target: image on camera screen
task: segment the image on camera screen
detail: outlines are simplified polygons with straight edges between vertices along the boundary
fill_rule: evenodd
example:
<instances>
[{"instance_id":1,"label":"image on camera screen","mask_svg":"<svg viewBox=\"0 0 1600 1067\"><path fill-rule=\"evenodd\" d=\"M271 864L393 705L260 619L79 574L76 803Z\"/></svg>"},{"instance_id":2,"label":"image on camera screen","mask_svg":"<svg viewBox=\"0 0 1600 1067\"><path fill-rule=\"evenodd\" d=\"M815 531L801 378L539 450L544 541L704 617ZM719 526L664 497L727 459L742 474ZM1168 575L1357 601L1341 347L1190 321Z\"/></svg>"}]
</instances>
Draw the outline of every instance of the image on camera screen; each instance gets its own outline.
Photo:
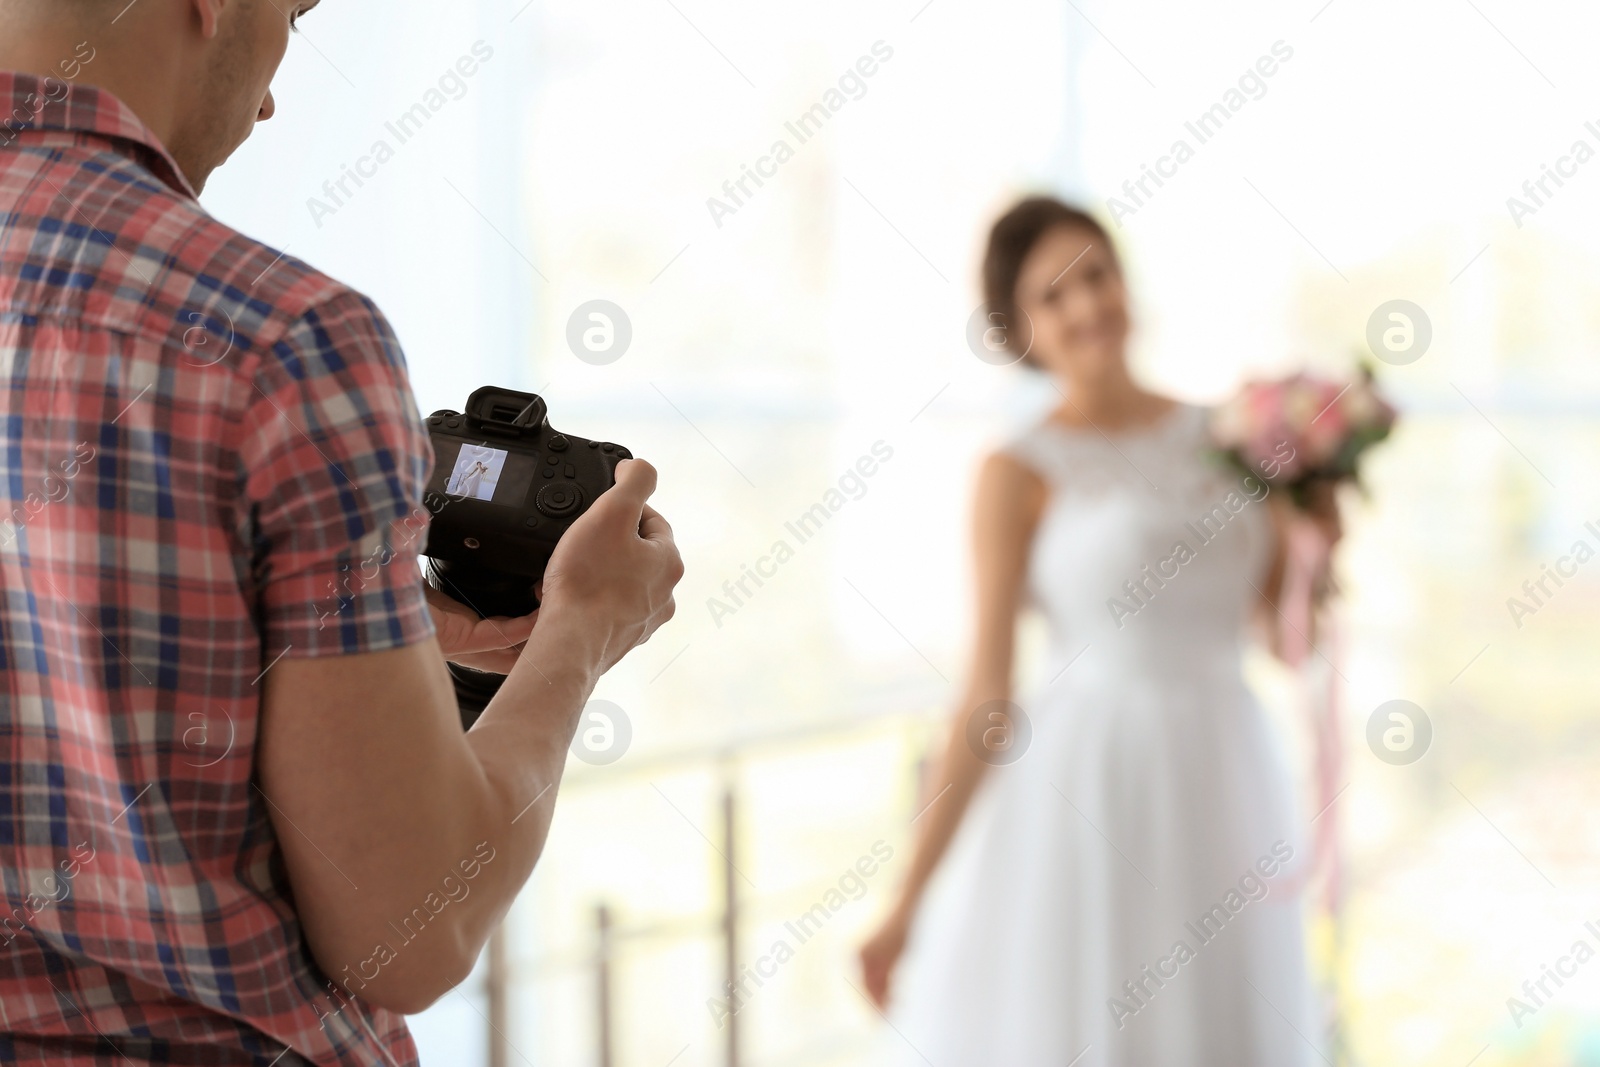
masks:
<instances>
[{"instance_id":1,"label":"image on camera screen","mask_svg":"<svg viewBox=\"0 0 1600 1067\"><path fill-rule=\"evenodd\" d=\"M445 490L448 495L488 501L492 501L508 455L507 451L482 445L462 444Z\"/></svg>"}]
</instances>

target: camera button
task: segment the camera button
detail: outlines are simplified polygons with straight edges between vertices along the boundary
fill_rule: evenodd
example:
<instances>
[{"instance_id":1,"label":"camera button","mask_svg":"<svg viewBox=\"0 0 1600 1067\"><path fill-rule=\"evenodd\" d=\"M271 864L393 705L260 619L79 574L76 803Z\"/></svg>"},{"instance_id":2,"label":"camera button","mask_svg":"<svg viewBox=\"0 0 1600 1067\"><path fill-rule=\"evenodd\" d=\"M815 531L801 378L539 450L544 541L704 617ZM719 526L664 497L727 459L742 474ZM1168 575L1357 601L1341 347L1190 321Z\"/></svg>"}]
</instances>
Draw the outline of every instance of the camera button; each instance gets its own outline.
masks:
<instances>
[{"instance_id":1,"label":"camera button","mask_svg":"<svg viewBox=\"0 0 1600 1067\"><path fill-rule=\"evenodd\" d=\"M577 486L567 483L554 483L542 487L536 495L535 502L537 509L542 513L555 519L571 514L578 509L581 499Z\"/></svg>"},{"instance_id":2,"label":"camera button","mask_svg":"<svg viewBox=\"0 0 1600 1067\"><path fill-rule=\"evenodd\" d=\"M542 476L545 478L553 478L555 474L554 468L547 467L542 470Z\"/></svg>"},{"instance_id":3,"label":"camera button","mask_svg":"<svg viewBox=\"0 0 1600 1067\"><path fill-rule=\"evenodd\" d=\"M576 478L576 468L571 464L566 464L563 470L564 476L568 478Z\"/></svg>"},{"instance_id":4,"label":"camera button","mask_svg":"<svg viewBox=\"0 0 1600 1067\"><path fill-rule=\"evenodd\" d=\"M569 442L567 438L563 435L558 434L552 437L548 443L548 447L553 451L558 452L564 451L568 448Z\"/></svg>"},{"instance_id":5,"label":"camera button","mask_svg":"<svg viewBox=\"0 0 1600 1067\"><path fill-rule=\"evenodd\" d=\"M616 446L610 443L604 443L600 446L603 452L610 453L615 450Z\"/></svg>"}]
</instances>

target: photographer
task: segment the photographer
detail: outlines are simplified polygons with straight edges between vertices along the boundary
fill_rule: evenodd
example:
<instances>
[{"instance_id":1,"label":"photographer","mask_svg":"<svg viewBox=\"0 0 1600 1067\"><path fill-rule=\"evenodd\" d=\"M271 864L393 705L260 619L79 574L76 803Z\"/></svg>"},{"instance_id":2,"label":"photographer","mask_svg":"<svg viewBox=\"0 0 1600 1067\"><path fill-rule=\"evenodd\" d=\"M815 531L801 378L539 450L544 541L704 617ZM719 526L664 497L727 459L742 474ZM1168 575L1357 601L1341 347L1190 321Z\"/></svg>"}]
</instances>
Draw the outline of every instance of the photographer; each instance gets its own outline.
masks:
<instances>
[{"instance_id":1,"label":"photographer","mask_svg":"<svg viewBox=\"0 0 1600 1067\"><path fill-rule=\"evenodd\" d=\"M417 1056L399 1013L419 1011L463 979L540 856L575 722L598 677L670 617L681 566L668 525L647 503L657 478L648 463L621 463L616 485L575 522L549 561L538 617L485 619L422 585L417 520L433 458L393 332L365 297L211 219L194 199L211 172L275 109L269 86L305 0L0 0L0 358L5 412L0 531L0 634L0 1063L413 1064ZM463 735L445 661L509 674L474 729Z\"/></svg>"}]
</instances>

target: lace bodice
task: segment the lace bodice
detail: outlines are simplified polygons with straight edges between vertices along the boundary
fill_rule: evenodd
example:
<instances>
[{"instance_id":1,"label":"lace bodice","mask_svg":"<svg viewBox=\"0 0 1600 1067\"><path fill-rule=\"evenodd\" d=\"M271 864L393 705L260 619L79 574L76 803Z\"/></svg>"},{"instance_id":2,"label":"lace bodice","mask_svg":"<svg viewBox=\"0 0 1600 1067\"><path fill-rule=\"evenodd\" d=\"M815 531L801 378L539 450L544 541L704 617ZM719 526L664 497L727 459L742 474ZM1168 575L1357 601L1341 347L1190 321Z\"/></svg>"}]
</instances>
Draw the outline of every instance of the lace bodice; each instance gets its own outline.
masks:
<instances>
[{"instance_id":1,"label":"lace bodice","mask_svg":"<svg viewBox=\"0 0 1600 1067\"><path fill-rule=\"evenodd\" d=\"M1049 422L1038 424L1005 447L1045 478L1051 494L1034 539L1029 568L1028 593L1050 620L1057 655L1071 659L1087 647L1096 649L1094 659L1125 669L1166 673L1174 667L1222 660L1236 671L1238 638L1270 550L1266 484L1240 476L1209 455L1206 409L1182 404L1153 424L1128 432L1106 433Z\"/></svg>"}]
</instances>

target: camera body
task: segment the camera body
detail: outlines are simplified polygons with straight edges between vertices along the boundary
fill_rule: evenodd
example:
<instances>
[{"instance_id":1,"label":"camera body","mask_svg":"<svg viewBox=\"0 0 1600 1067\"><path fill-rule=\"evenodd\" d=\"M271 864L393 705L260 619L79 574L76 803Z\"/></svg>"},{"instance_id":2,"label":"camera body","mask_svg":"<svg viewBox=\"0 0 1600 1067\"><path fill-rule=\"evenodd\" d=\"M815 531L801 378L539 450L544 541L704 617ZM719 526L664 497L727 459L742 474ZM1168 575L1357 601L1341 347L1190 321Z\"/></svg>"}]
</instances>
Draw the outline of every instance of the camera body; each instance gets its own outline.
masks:
<instances>
[{"instance_id":1,"label":"camera body","mask_svg":"<svg viewBox=\"0 0 1600 1067\"><path fill-rule=\"evenodd\" d=\"M557 542L573 521L614 484L616 465L633 454L622 446L561 433L549 425L546 401L534 394L490 386L475 390L462 413L441 409L427 418L427 426L437 459L427 489L430 498L441 503L433 517L424 554L438 561L479 567L536 580L541 577Z\"/></svg>"},{"instance_id":2,"label":"camera body","mask_svg":"<svg viewBox=\"0 0 1600 1067\"><path fill-rule=\"evenodd\" d=\"M564 532L598 497L614 485L616 464L633 457L629 450L615 443L594 441L559 432L549 425L546 401L536 394L490 386L472 392L464 413L441 409L425 420L435 452L435 466L425 491L432 517L424 555L428 557L427 579L434 587L486 617L527 615L539 606L533 590ZM451 664L464 724L469 725L499 687L500 677Z\"/></svg>"}]
</instances>

